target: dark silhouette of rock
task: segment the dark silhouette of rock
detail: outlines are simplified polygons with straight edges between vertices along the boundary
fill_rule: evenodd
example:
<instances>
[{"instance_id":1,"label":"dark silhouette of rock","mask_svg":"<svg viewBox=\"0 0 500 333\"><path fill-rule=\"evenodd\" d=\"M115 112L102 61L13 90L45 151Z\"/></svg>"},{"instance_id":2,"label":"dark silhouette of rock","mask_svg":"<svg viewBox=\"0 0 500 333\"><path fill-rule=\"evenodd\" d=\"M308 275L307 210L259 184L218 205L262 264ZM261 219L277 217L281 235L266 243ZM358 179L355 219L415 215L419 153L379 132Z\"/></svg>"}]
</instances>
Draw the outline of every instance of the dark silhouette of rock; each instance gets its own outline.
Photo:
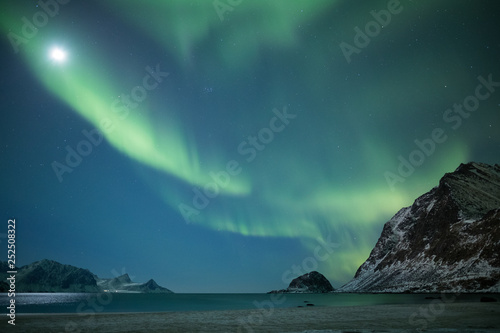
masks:
<instances>
[{"instance_id":1,"label":"dark silhouette of rock","mask_svg":"<svg viewBox=\"0 0 500 333\"><path fill-rule=\"evenodd\" d=\"M7 293L8 292L10 288L8 283L4 281L0 281L0 292L5 293Z\"/></svg>"},{"instance_id":2,"label":"dark silhouette of rock","mask_svg":"<svg viewBox=\"0 0 500 333\"><path fill-rule=\"evenodd\" d=\"M316 271L311 272L303 275L296 278L291 281L287 289L278 290L274 290L268 293L325 293L334 291L334 289L328 280L320 273Z\"/></svg>"},{"instance_id":3,"label":"dark silhouette of rock","mask_svg":"<svg viewBox=\"0 0 500 333\"><path fill-rule=\"evenodd\" d=\"M480 298L480 302L497 302L497 299L496 298L487 296L484 296Z\"/></svg>"}]
</instances>

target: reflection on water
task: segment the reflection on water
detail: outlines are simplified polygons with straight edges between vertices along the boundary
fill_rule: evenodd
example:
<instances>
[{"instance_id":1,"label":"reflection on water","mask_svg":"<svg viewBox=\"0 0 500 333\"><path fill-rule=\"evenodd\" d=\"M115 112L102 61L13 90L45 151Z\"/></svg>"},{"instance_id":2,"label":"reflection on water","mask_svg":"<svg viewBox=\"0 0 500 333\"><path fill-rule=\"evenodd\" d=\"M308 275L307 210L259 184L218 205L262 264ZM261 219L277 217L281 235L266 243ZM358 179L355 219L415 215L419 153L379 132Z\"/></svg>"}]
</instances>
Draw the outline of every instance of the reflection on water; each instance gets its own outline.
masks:
<instances>
[{"instance_id":1,"label":"reflection on water","mask_svg":"<svg viewBox=\"0 0 500 333\"><path fill-rule=\"evenodd\" d=\"M26 305L30 304L33 305L54 304L57 303L70 303L79 302L85 299L90 295L82 293L17 293L15 298L17 304ZM4 298L0 298L2 300Z\"/></svg>"},{"instance_id":2,"label":"reflection on water","mask_svg":"<svg viewBox=\"0 0 500 333\"><path fill-rule=\"evenodd\" d=\"M315 306L350 306L392 304L425 304L441 296L437 294L285 294L148 294L131 294L109 293L98 294L86 293L23 293L15 295L16 313L62 313L137 312L197 311L226 310L263 308L284 308L304 306L311 304ZM464 302L478 302L482 294L464 294L457 296L455 301ZM1 313L6 313L6 307L9 303L9 298L5 292L0 297Z\"/></svg>"}]
</instances>

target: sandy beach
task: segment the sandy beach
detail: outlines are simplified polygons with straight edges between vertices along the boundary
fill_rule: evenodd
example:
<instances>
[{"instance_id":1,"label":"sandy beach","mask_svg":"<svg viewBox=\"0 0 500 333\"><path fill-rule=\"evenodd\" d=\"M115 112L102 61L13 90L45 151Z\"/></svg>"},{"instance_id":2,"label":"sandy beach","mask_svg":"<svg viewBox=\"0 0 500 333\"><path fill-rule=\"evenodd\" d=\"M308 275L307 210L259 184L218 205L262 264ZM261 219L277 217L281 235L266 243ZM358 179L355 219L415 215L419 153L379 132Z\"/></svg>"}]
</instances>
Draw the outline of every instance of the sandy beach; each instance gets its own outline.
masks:
<instances>
[{"instance_id":1,"label":"sandy beach","mask_svg":"<svg viewBox=\"0 0 500 333\"><path fill-rule=\"evenodd\" d=\"M424 329L428 332L500 332L500 303L462 303L440 304L431 305L389 305L342 307L304 307L304 308L219 311L144 313L102 313L92 314L88 313L79 315L71 314L26 314L17 315L15 328L6 322L8 318L4 317L0 325L0 332L207 332L313 332L317 330L324 332L416 332L417 328Z\"/></svg>"}]
</instances>

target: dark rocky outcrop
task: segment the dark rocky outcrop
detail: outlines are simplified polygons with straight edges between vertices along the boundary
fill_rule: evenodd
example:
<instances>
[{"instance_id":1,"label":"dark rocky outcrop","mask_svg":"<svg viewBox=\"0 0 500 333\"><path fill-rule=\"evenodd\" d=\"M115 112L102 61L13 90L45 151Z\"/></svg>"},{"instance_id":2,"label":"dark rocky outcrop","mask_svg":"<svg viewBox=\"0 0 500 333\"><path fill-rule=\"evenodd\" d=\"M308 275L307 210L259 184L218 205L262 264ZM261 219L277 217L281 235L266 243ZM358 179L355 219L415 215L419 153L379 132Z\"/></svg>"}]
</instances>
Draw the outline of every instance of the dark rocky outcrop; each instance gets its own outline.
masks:
<instances>
[{"instance_id":1,"label":"dark rocky outcrop","mask_svg":"<svg viewBox=\"0 0 500 333\"><path fill-rule=\"evenodd\" d=\"M10 288L9 289L9 285L8 283L4 281L0 281L0 292L2 293L6 293L8 292Z\"/></svg>"},{"instance_id":2,"label":"dark rocky outcrop","mask_svg":"<svg viewBox=\"0 0 500 333\"><path fill-rule=\"evenodd\" d=\"M303 275L296 278L291 281L287 289L278 290L274 290L268 293L326 293L334 291L334 289L328 280L320 273L316 271L311 272Z\"/></svg>"},{"instance_id":3,"label":"dark rocky outcrop","mask_svg":"<svg viewBox=\"0 0 500 333\"><path fill-rule=\"evenodd\" d=\"M484 296L480 298L480 302L497 302L497 299L496 298L487 296Z\"/></svg>"}]
</instances>

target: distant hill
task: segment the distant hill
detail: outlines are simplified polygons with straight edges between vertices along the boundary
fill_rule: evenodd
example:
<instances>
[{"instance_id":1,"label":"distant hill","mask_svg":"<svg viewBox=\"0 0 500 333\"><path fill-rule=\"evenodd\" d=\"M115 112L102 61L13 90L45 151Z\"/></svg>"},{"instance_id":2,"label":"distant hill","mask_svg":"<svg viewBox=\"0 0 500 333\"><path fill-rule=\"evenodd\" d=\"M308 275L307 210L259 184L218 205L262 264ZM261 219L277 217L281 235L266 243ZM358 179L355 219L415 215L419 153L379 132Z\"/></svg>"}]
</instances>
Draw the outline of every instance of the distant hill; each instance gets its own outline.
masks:
<instances>
[{"instance_id":1,"label":"distant hill","mask_svg":"<svg viewBox=\"0 0 500 333\"><path fill-rule=\"evenodd\" d=\"M101 279L87 269L84 269L69 265L65 265L51 260L44 259L19 268L17 268L16 281L16 292L101 292L105 291L116 292L160 293L173 293L169 289L159 286L153 279L145 283L136 283L131 281L127 274L117 278L111 279ZM5 281L8 276L7 271L9 270L6 262L0 262L0 275L1 281ZM0 292L4 292L8 290L8 285L0 284Z\"/></svg>"},{"instance_id":2,"label":"distant hill","mask_svg":"<svg viewBox=\"0 0 500 333\"><path fill-rule=\"evenodd\" d=\"M438 186L416 199L412 206L403 208L385 224L382 233L368 259L360 266L353 279L337 291L344 292L500 292L500 166L477 163L462 164L453 172L444 175Z\"/></svg>"}]
</instances>

